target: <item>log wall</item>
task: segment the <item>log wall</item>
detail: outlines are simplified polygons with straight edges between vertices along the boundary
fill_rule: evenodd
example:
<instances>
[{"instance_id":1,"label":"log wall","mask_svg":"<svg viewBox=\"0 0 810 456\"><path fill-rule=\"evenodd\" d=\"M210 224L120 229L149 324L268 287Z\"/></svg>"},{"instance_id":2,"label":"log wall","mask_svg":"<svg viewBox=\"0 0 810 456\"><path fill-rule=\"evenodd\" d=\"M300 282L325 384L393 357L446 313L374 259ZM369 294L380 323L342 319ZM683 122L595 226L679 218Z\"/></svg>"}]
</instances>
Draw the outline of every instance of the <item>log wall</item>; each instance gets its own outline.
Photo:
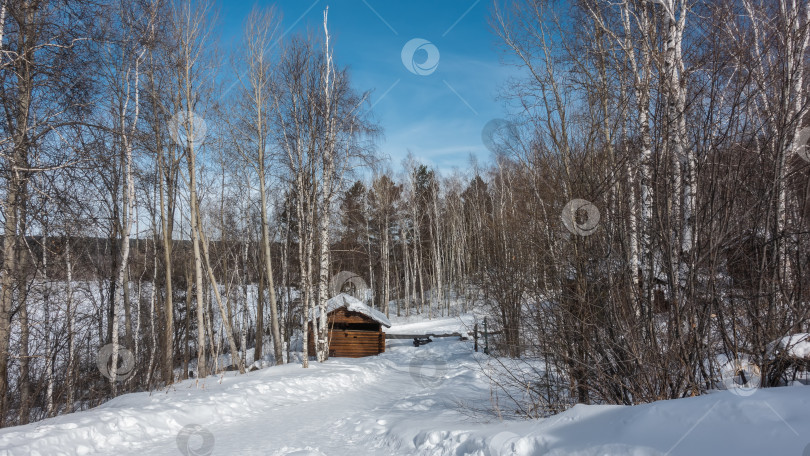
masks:
<instances>
[{"instance_id":1,"label":"log wall","mask_svg":"<svg viewBox=\"0 0 810 456\"><path fill-rule=\"evenodd\" d=\"M330 342L329 347L329 357L360 357L376 355L385 352L385 335L381 329L381 325L362 314L348 311L343 307L330 313L328 324L330 328L329 335ZM310 328L308 344L309 354L315 354L313 335ZM363 330L351 329L352 325L364 326ZM374 326L374 330L367 329Z\"/></svg>"}]
</instances>

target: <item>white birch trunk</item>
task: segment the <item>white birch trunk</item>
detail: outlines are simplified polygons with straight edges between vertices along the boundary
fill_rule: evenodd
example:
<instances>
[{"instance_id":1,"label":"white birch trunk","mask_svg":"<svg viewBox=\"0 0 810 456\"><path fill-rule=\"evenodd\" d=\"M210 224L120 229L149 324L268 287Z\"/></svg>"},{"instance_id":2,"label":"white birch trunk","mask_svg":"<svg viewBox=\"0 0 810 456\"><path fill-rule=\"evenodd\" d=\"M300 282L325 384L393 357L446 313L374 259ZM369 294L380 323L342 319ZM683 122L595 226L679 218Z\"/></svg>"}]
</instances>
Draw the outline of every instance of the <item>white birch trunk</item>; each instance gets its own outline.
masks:
<instances>
[{"instance_id":1,"label":"white birch trunk","mask_svg":"<svg viewBox=\"0 0 810 456\"><path fill-rule=\"evenodd\" d=\"M134 183L132 167L133 163L132 154L132 139L138 122L139 112L139 65L144 52L142 50L135 60L134 81L134 117L130 125L130 131L126 132L125 117L128 111L129 97L129 70L126 75L127 97L120 115L122 132L122 138L126 162L125 168L126 178L126 199L124 203L126 208L121 253L121 259L118 274L118 287L121 292L115 296L114 312L112 325L113 347L111 360L110 377L113 396L117 395L117 377L118 373L119 339L118 330L124 298L124 291L126 272L130 250L130 233L132 225L131 215L135 196Z\"/></svg>"},{"instance_id":2,"label":"white birch trunk","mask_svg":"<svg viewBox=\"0 0 810 456\"><path fill-rule=\"evenodd\" d=\"M332 98L333 94L332 65L332 57L329 42L330 38L327 25L328 13L328 5L323 14L323 24L325 39L324 62L324 99L325 109L324 118L326 131L322 151L323 156L320 211L320 262L319 273L318 334L316 352L318 361L323 363L328 357L328 338L327 315L328 285L330 264L329 259L330 241L329 236L332 183L334 172L334 149L335 145L334 130L334 122L332 118Z\"/></svg>"},{"instance_id":3,"label":"white birch trunk","mask_svg":"<svg viewBox=\"0 0 810 456\"><path fill-rule=\"evenodd\" d=\"M141 331L141 317L142 319L140 302L141 302L142 279L139 275L136 290L136 308L137 312L136 323L136 327L134 333L134 338L131 333L128 342L134 344L134 351L136 360L140 359L140 337L138 337ZM140 232L137 206L134 206L134 213L136 240L136 252L139 252L139 239L136 234ZM128 265L127 270L127 283L131 283L131 269ZM125 303L128 308L131 304L129 299L125 298ZM148 245L145 253L148 253ZM130 288L128 284L127 289ZM127 327L130 328L129 324Z\"/></svg>"},{"instance_id":4,"label":"white birch trunk","mask_svg":"<svg viewBox=\"0 0 810 456\"><path fill-rule=\"evenodd\" d=\"M45 366L47 386L46 387L46 416L49 417L53 416L54 410L54 399L53 395L54 389L54 371L52 359L51 341L50 306L50 284L48 278L48 245L47 226L43 235L42 246L43 254L43 280L45 324L44 328L45 332Z\"/></svg>"},{"instance_id":5,"label":"white birch trunk","mask_svg":"<svg viewBox=\"0 0 810 456\"><path fill-rule=\"evenodd\" d=\"M389 203L387 194L384 210L382 233L381 257L383 272L383 294L382 298L383 302L383 310L386 315L390 317L389 300L390 302L390 276L389 231L389 226L388 205Z\"/></svg>"},{"instance_id":6,"label":"white birch trunk","mask_svg":"<svg viewBox=\"0 0 810 456\"><path fill-rule=\"evenodd\" d=\"M268 126L266 122L267 110L266 105L271 96L269 85L269 67L266 61L266 50L272 40L275 29L273 25L278 25L271 10L248 18L247 57L251 74L249 75L252 103L255 110L255 132L257 141L256 162L261 202L260 206L263 265L268 287L271 327L271 336L273 340L273 350L276 364L283 364L283 345L279 324L279 313L272 268L272 255L267 208L268 204L266 192L266 157L265 150L267 146ZM259 348L263 346L263 341L257 341L255 359L262 355ZM257 334L263 336L263 321L257 321ZM258 305L262 306L263 296L259 296ZM257 319L260 314L264 320L263 312L257 312Z\"/></svg>"},{"instance_id":7,"label":"white birch trunk","mask_svg":"<svg viewBox=\"0 0 810 456\"><path fill-rule=\"evenodd\" d=\"M779 261L780 276L789 294L793 286L793 274L789 251L787 245L790 239L785 231L788 217L788 203L786 182L788 170L787 161L791 153L795 153L806 144L794 144L798 138L803 120L807 111L803 84L803 77L806 70L806 58L810 36L810 31L807 30L810 25L810 6L806 5L802 15L801 6L794 0L788 5L787 0L780 0L780 11L787 24L785 43L786 49L786 71L788 79L785 96L781 97L786 106L783 108L790 123L780 148L777 160L777 224L776 235L780 238L778 255ZM783 300L791 299L790 296L785 296L780 287L780 293Z\"/></svg>"},{"instance_id":8,"label":"white birch trunk","mask_svg":"<svg viewBox=\"0 0 810 456\"><path fill-rule=\"evenodd\" d=\"M402 301L405 305L405 315L406 317L410 315L410 309L411 295L410 284L411 280L410 273L410 257L407 239L407 230L405 227L405 218L403 215L400 220L400 239L404 257L404 292L402 297ZM401 307L399 304L397 310L397 315L400 316L400 311Z\"/></svg>"},{"instance_id":9,"label":"white birch trunk","mask_svg":"<svg viewBox=\"0 0 810 456\"><path fill-rule=\"evenodd\" d=\"M248 299L249 297L248 283L249 279L248 274L248 241L247 237L243 243L243 250L242 254L243 262L243 271L241 277L241 285L240 289L242 296L243 310L244 314L241 336L242 361L247 370L247 336L249 321ZM264 323L257 318L262 315L259 311L262 301L257 299L257 315L256 328L260 327ZM257 345L255 339L254 341L254 355Z\"/></svg>"},{"instance_id":10,"label":"white birch trunk","mask_svg":"<svg viewBox=\"0 0 810 456\"><path fill-rule=\"evenodd\" d=\"M67 290L66 295L66 311L68 322L68 353L66 397L66 412L69 413L73 412L74 408L75 380L75 359L76 355L75 348L75 313L73 307L73 270L71 254L71 246L69 236L66 235L65 259Z\"/></svg>"},{"instance_id":11,"label":"white birch trunk","mask_svg":"<svg viewBox=\"0 0 810 456\"><path fill-rule=\"evenodd\" d=\"M148 387L151 387L152 375L155 362L155 356L157 352L157 344L155 328L156 287L158 275L157 248L157 242L154 243L153 262L153 273L150 294L150 311L149 313L150 323L151 345L147 375L147 383Z\"/></svg>"},{"instance_id":12,"label":"white birch trunk","mask_svg":"<svg viewBox=\"0 0 810 456\"><path fill-rule=\"evenodd\" d=\"M633 34L630 21L631 13L629 4L626 0L621 6L621 11L624 40L622 44L630 69L633 74L634 90L637 108L637 122L641 138L641 155L638 160L629 159L627 163L628 169L628 184L630 188L631 238L631 263L635 269L641 267L641 281L649 281L652 275L650 234L652 215L652 158L649 117L651 54L646 36L649 32L649 23L647 13L648 4L642 1L641 10L634 13L641 36L638 41L641 46L641 64L636 60L635 45L632 39ZM638 222L635 194L635 178L639 176L641 195L640 228ZM634 283L638 284L638 275L634 272ZM636 235L640 231L640 240Z\"/></svg>"},{"instance_id":13,"label":"white birch trunk","mask_svg":"<svg viewBox=\"0 0 810 456\"><path fill-rule=\"evenodd\" d=\"M434 231L433 247L435 278L436 289L434 293L437 305L437 309L441 309L442 316L444 312L443 301L443 277L444 271L440 248L441 242L441 224L439 219L438 204L438 183L434 182L434 188L435 192L433 196L432 206L433 214L430 218L431 227L431 231Z\"/></svg>"},{"instance_id":14,"label":"white birch trunk","mask_svg":"<svg viewBox=\"0 0 810 456\"><path fill-rule=\"evenodd\" d=\"M3 0L0 9L0 51L3 47L4 31L5 25L5 21L7 8L6 3L7 5L7 0Z\"/></svg>"},{"instance_id":15,"label":"white birch trunk","mask_svg":"<svg viewBox=\"0 0 810 456\"><path fill-rule=\"evenodd\" d=\"M672 161L672 196L669 200L670 208L670 224L672 228L670 254L670 274L672 285L672 300L680 307L687 273L686 255L691 254L692 236L691 225L695 194L694 190L693 167L694 152L687 144L685 125L685 87L682 87L683 65L681 50L683 32L687 13L686 5L680 0L656 0L661 6L662 21L664 25L664 79L667 106L666 115L669 132L668 150Z\"/></svg>"}]
</instances>

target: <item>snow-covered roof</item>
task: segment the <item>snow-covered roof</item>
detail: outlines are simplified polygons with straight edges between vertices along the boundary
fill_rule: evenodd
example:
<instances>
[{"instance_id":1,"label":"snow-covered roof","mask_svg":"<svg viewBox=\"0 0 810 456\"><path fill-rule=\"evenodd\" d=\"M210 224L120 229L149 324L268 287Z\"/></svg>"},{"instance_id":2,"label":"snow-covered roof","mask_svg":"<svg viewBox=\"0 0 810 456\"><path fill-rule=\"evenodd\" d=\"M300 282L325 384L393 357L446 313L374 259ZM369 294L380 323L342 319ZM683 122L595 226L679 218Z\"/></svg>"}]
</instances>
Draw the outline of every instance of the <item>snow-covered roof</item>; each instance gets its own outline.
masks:
<instances>
[{"instance_id":1,"label":"snow-covered roof","mask_svg":"<svg viewBox=\"0 0 810 456\"><path fill-rule=\"evenodd\" d=\"M769 344L771 349L776 349L777 353L782 354L786 354L791 357L804 358L810 358L810 333L798 333L783 337Z\"/></svg>"},{"instance_id":2,"label":"snow-covered roof","mask_svg":"<svg viewBox=\"0 0 810 456\"><path fill-rule=\"evenodd\" d=\"M341 293L327 301L327 314L344 306L349 311L357 312L367 316L370 318L386 327L391 328L391 323L385 315L381 312L368 306L356 298L346 293Z\"/></svg>"}]
</instances>

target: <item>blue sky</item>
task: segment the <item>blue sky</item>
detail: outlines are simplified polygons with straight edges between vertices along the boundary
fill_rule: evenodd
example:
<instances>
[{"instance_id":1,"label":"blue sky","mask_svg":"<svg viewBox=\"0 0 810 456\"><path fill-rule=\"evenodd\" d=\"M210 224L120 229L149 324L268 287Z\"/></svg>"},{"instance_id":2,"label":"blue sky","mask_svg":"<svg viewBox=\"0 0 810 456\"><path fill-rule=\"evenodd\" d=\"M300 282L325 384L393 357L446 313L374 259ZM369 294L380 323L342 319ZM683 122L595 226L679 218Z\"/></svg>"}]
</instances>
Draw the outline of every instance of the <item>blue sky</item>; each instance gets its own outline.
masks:
<instances>
[{"instance_id":1,"label":"blue sky","mask_svg":"<svg viewBox=\"0 0 810 456\"><path fill-rule=\"evenodd\" d=\"M491 0L392 1L388 0L281 0L273 2L282 13L284 30L292 33L309 30L322 34L322 10L329 5L329 26L333 41L336 62L349 67L355 88L361 91L370 90L374 116L384 129L384 137L378 142L381 155L390 157L392 168L397 171L409 150L421 161L447 173L455 167L463 169L468 166L470 155L475 155L480 163L490 160L490 154L481 141L481 130L490 119L505 117L506 113L497 99L500 89L514 68L500 65L501 49L489 25ZM226 52L234 52L241 37L241 26L254 3L220 0L218 4L222 46ZM425 75L413 74L403 63L402 50L406 43L415 38L426 40L435 45L439 55L438 65L432 73ZM427 46L415 52L413 60L418 66L425 63L431 48Z\"/></svg>"}]
</instances>

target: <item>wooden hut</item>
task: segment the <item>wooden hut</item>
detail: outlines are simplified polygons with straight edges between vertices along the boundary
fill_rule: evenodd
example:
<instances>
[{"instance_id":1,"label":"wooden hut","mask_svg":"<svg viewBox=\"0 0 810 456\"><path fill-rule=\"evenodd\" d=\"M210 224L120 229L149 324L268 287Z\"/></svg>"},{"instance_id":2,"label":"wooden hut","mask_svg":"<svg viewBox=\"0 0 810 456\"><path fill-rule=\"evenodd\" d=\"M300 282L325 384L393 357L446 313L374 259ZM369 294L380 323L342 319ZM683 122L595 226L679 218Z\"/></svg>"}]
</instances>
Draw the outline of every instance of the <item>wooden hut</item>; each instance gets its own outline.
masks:
<instances>
[{"instance_id":1,"label":"wooden hut","mask_svg":"<svg viewBox=\"0 0 810 456\"><path fill-rule=\"evenodd\" d=\"M391 324L384 314L364 304L357 299L347 294L342 293L327 301L327 324L329 328L329 357L361 357L375 355L385 352L385 335L382 327L390 328ZM308 348L310 354L315 352L312 324L315 320L314 316L309 323Z\"/></svg>"}]
</instances>

